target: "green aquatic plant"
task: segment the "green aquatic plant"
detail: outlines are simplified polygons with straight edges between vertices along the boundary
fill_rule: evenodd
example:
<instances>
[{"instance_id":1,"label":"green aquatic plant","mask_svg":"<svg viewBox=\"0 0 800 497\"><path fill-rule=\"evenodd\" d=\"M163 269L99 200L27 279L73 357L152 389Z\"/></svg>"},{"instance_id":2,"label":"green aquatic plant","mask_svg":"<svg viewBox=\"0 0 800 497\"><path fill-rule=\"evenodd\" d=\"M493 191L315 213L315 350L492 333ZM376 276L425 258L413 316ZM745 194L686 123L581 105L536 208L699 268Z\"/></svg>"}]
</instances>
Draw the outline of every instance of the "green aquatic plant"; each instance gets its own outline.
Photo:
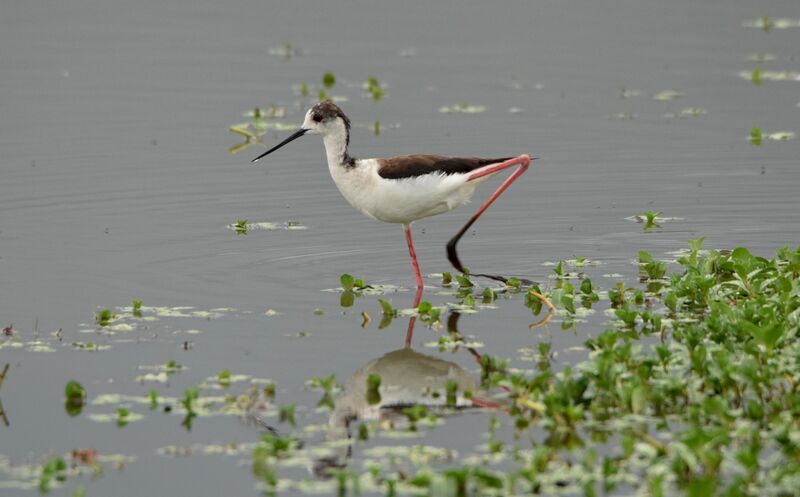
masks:
<instances>
[{"instance_id":1,"label":"green aquatic plant","mask_svg":"<svg viewBox=\"0 0 800 497\"><path fill-rule=\"evenodd\" d=\"M647 210L637 218L644 223L643 231L648 231L654 228L658 228L662 227L657 223L658 218L663 212L656 212Z\"/></svg>"},{"instance_id":2,"label":"green aquatic plant","mask_svg":"<svg viewBox=\"0 0 800 497\"><path fill-rule=\"evenodd\" d=\"M470 289L475 286L469 277L469 273L464 273L456 275L456 280L458 283L460 289Z\"/></svg>"},{"instance_id":3,"label":"green aquatic plant","mask_svg":"<svg viewBox=\"0 0 800 497\"><path fill-rule=\"evenodd\" d=\"M329 89L333 87L336 83L336 79L333 73L331 72L326 72L322 77L322 83L324 87L325 88Z\"/></svg>"},{"instance_id":4,"label":"green aquatic plant","mask_svg":"<svg viewBox=\"0 0 800 497\"><path fill-rule=\"evenodd\" d=\"M384 299L377 299L380 305L382 310L382 318L379 324L378 328L382 329L386 328L391 325L393 319L398 316L399 312L392 304L392 302Z\"/></svg>"},{"instance_id":5,"label":"green aquatic plant","mask_svg":"<svg viewBox=\"0 0 800 497\"><path fill-rule=\"evenodd\" d=\"M111 320L115 317L113 313L110 309L104 309L97 312L95 316L95 320L98 325L102 327L108 326Z\"/></svg>"},{"instance_id":6,"label":"green aquatic plant","mask_svg":"<svg viewBox=\"0 0 800 497\"><path fill-rule=\"evenodd\" d=\"M455 407L457 403L458 384L455 380L449 379L446 385L446 402L447 406L451 407Z\"/></svg>"},{"instance_id":7,"label":"green aquatic plant","mask_svg":"<svg viewBox=\"0 0 800 497\"><path fill-rule=\"evenodd\" d=\"M53 481L60 482L66 481L67 473L67 465L64 459L58 456L55 456L48 459L43 464L40 470L38 484L38 489L41 494L47 494L52 489Z\"/></svg>"},{"instance_id":8,"label":"green aquatic plant","mask_svg":"<svg viewBox=\"0 0 800 497\"><path fill-rule=\"evenodd\" d=\"M366 397L368 405L378 405L381 401L381 396L379 390L381 383L381 377L376 374L372 373L368 375L366 382Z\"/></svg>"},{"instance_id":9,"label":"green aquatic plant","mask_svg":"<svg viewBox=\"0 0 800 497\"><path fill-rule=\"evenodd\" d=\"M367 80L363 85L364 88L373 101L377 103L383 98L384 94L383 89L376 77L370 75Z\"/></svg>"},{"instance_id":10,"label":"green aquatic plant","mask_svg":"<svg viewBox=\"0 0 800 497\"><path fill-rule=\"evenodd\" d=\"M183 398L180 402L186 412L184 419L181 424L183 426L189 431L191 431L193 419L198 416L195 410L197 401L199 398L199 392L197 387L190 387L185 389Z\"/></svg>"},{"instance_id":11,"label":"green aquatic plant","mask_svg":"<svg viewBox=\"0 0 800 497\"><path fill-rule=\"evenodd\" d=\"M425 405L417 404L412 406L403 408L402 413L407 419L409 423L408 431L417 431L417 423L420 421L429 417L429 412Z\"/></svg>"},{"instance_id":12,"label":"green aquatic plant","mask_svg":"<svg viewBox=\"0 0 800 497\"><path fill-rule=\"evenodd\" d=\"M369 440L369 427L364 423L359 423L357 430L358 436L357 434L357 439L360 441L365 441Z\"/></svg>"},{"instance_id":13,"label":"green aquatic plant","mask_svg":"<svg viewBox=\"0 0 800 497\"><path fill-rule=\"evenodd\" d=\"M758 146L762 144L763 135L761 129L757 127L751 128L749 139L750 143L755 146Z\"/></svg>"},{"instance_id":14,"label":"green aquatic plant","mask_svg":"<svg viewBox=\"0 0 800 497\"><path fill-rule=\"evenodd\" d=\"M346 273L340 276L340 282L342 286L343 290L348 291L349 290L354 291L358 291L363 290L369 287L369 286L365 284L364 280L360 278L355 278L351 275Z\"/></svg>"},{"instance_id":15,"label":"green aquatic plant","mask_svg":"<svg viewBox=\"0 0 800 497\"><path fill-rule=\"evenodd\" d=\"M752 71L751 76L751 80L755 86L760 86L761 84L762 71L761 68L757 68Z\"/></svg>"},{"instance_id":16,"label":"green aquatic plant","mask_svg":"<svg viewBox=\"0 0 800 497\"><path fill-rule=\"evenodd\" d=\"M772 20L769 16L763 16L761 19L761 26L763 31L765 32L769 32L772 28L774 24Z\"/></svg>"},{"instance_id":17,"label":"green aquatic plant","mask_svg":"<svg viewBox=\"0 0 800 497\"><path fill-rule=\"evenodd\" d=\"M248 227L247 220L243 219L237 219L237 220L234 225L234 231L235 231L237 235L246 235L248 232Z\"/></svg>"},{"instance_id":18,"label":"green aquatic plant","mask_svg":"<svg viewBox=\"0 0 800 497\"><path fill-rule=\"evenodd\" d=\"M429 301L423 301L418 304L417 311L421 321L428 324L432 324L438 322L440 318L441 313L441 309L433 306Z\"/></svg>"},{"instance_id":19,"label":"green aquatic plant","mask_svg":"<svg viewBox=\"0 0 800 497\"><path fill-rule=\"evenodd\" d=\"M310 388L314 390L320 390L324 393L322 397L318 402L316 407L325 407L331 410L335 407L333 398L334 394L340 390L340 387L336 380L336 376L332 374L326 378L314 377L307 383Z\"/></svg>"},{"instance_id":20,"label":"green aquatic plant","mask_svg":"<svg viewBox=\"0 0 800 497\"><path fill-rule=\"evenodd\" d=\"M278 406L279 413L278 417L280 423L287 423L294 427L296 424L296 404L290 404L288 405L284 405Z\"/></svg>"},{"instance_id":21,"label":"green aquatic plant","mask_svg":"<svg viewBox=\"0 0 800 497\"><path fill-rule=\"evenodd\" d=\"M229 369L225 369L218 372L217 376L218 382L222 387L226 388L231 385L231 373Z\"/></svg>"},{"instance_id":22,"label":"green aquatic plant","mask_svg":"<svg viewBox=\"0 0 800 497\"><path fill-rule=\"evenodd\" d=\"M116 409L116 425L120 428L125 427L128 423L128 419L130 415L130 410L121 406Z\"/></svg>"},{"instance_id":23,"label":"green aquatic plant","mask_svg":"<svg viewBox=\"0 0 800 497\"><path fill-rule=\"evenodd\" d=\"M432 447L399 447L384 461L369 453L362 467L355 460L348 471L332 471L336 486L349 494L368 481L372 492L444 495L598 495L709 496L795 495L800 481L800 454L797 415L800 398L800 249L781 248L770 260L741 247L730 250L703 249L703 239L691 240L674 265L655 260L649 252L640 251L638 259L641 282L629 285L621 281L600 290L589 278L565 281L545 294L535 285L523 292L526 307L543 303L533 295L549 295L559 307L559 317L578 311L576 302L608 294L611 321L603 332L587 334L582 359L564 364L563 349L555 348L546 335L526 353L536 367L522 370L501 357L473 354L480 364L481 399L488 394L497 405L477 454L442 455L438 461L431 454L448 449ZM281 460L294 457L298 446L284 439L259 442L258 457L254 451L254 475L278 488L276 472ZM399 411L408 421L398 427L416 431L424 420L431 421L431 408L414 404ZM444 389L428 393L454 407L459 399L459 384L451 378ZM367 441L371 429L389 431L391 426L360 424L354 438ZM465 344L453 331L439 338L446 351ZM308 382L333 392L335 380L331 377ZM379 378L368 378L365 389L377 391ZM647 290L655 280L662 286L658 293ZM425 426L436 431L440 421ZM418 306L419 315L428 306Z\"/></svg>"},{"instance_id":24,"label":"green aquatic plant","mask_svg":"<svg viewBox=\"0 0 800 497\"><path fill-rule=\"evenodd\" d=\"M666 262L654 260L651 254L646 251L639 251L639 267L643 280L659 280L663 278L667 270L667 266Z\"/></svg>"},{"instance_id":25,"label":"green aquatic plant","mask_svg":"<svg viewBox=\"0 0 800 497\"><path fill-rule=\"evenodd\" d=\"M84 388L79 382L72 380L66 384L65 391L65 410L72 416L79 414L85 404L87 396L86 390Z\"/></svg>"}]
</instances>

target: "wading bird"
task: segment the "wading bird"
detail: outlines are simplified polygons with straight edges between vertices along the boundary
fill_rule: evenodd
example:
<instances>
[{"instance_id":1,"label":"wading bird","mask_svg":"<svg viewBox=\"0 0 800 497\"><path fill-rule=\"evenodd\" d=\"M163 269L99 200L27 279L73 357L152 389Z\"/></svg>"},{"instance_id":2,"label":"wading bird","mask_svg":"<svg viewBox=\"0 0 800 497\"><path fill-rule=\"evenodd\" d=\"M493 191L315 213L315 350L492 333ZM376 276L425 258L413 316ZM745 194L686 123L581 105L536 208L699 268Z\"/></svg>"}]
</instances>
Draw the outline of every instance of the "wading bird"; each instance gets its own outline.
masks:
<instances>
[{"instance_id":1,"label":"wading bird","mask_svg":"<svg viewBox=\"0 0 800 497\"><path fill-rule=\"evenodd\" d=\"M417 154L380 158L358 159L351 157L348 152L351 122L338 106L329 101L322 101L308 110L300 129L253 160L255 162L305 134L319 134L323 137L330 174L341 193L353 207L371 218L403 226L418 289L422 289L424 285L417 258L410 227L413 221L449 211L467 202L479 185L495 174L507 168L518 165L518 169L508 177L447 244L448 259L458 271L466 272L456 253L456 243L480 216L528 167L532 159L526 153L516 157L496 158L455 157ZM499 280L506 281L503 277L477 274Z\"/></svg>"}]
</instances>

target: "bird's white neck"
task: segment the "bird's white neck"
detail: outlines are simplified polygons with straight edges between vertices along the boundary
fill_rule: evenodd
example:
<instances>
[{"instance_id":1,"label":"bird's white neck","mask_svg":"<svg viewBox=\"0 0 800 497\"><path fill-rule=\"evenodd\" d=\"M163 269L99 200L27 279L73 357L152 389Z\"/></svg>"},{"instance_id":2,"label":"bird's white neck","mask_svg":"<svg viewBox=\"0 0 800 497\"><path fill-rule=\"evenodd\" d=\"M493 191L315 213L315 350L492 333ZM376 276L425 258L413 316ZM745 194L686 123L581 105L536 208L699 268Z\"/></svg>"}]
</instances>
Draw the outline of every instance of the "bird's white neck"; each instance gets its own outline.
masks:
<instances>
[{"instance_id":1,"label":"bird's white neck","mask_svg":"<svg viewBox=\"0 0 800 497\"><path fill-rule=\"evenodd\" d=\"M323 138L328 162L330 167L338 166L347 167L352 167L354 163L353 159L349 157L347 148L349 139L348 130L343 126L336 128L325 134Z\"/></svg>"}]
</instances>

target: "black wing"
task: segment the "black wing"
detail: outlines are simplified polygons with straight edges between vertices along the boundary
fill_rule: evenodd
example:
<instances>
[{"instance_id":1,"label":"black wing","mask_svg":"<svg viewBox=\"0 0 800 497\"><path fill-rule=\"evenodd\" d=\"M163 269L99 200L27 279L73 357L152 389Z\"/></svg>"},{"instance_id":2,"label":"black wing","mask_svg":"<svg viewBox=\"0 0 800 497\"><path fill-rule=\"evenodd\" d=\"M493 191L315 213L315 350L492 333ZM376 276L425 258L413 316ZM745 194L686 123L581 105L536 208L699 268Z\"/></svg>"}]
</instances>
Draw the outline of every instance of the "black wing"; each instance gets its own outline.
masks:
<instances>
[{"instance_id":1,"label":"black wing","mask_svg":"<svg viewBox=\"0 0 800 497\"><path fill-rule=\"evenodd\" d=\"M464 158L433 155L408 155L388 158L379 159L378 175L386 179L399 179L410 178L434 173L438 173L447 175L468 173L485 166L503 162L512 158L486 158L468 157Z\"/></svg>"}]
</instances>

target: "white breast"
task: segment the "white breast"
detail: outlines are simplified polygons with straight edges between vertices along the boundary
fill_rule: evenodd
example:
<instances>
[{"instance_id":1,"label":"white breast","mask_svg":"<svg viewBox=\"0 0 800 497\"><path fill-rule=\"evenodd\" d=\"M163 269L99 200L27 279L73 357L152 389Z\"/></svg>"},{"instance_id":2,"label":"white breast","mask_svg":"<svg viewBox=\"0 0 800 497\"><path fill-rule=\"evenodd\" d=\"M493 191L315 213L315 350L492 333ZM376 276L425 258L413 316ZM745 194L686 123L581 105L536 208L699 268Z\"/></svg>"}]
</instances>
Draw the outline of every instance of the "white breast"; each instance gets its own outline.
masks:
<instances>
[{"instance_id":1,"label":"white breast","mask_svg":"<svg viewBox=\"0 0 800 497\"><path fill-rule=\"evenodd\" d=\"M329 162L329 169L334 182L347 201L356 209L368 216L385 222L408 224L415 220L449 211L467 202L482 180L467 182L467 175L461 174L444 175L440 174L430 174L404 179L387 179L380 177L377 171L378 164L375 159L357 160L355 167L347 167Z\"/></svg>"}]
</instances>

